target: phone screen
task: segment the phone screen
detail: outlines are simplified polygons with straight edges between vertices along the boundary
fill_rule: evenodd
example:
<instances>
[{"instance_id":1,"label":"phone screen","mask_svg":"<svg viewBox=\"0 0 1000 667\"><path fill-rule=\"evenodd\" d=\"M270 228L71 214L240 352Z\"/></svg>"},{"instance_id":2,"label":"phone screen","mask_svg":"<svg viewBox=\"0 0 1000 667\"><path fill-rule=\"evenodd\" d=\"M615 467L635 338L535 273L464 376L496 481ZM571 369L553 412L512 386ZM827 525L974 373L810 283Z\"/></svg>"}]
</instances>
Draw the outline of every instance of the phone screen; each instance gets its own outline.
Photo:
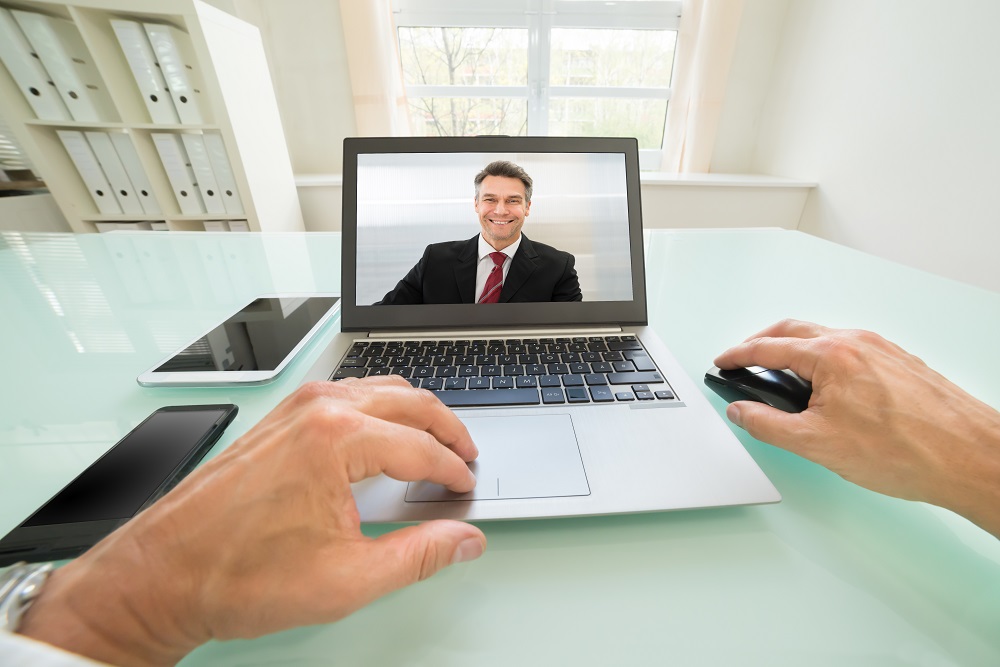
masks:
<instances>
[{"instance_id":1,"label":"phone screen","mask_svg":"<svg viewBox=\"0 0 1000 667\"><path fill-rule=\"evenodd\" d=\"M83 552L164 494L194 468L219 438L239 410L235 405L166 406L153 413L19 526L0 539L0 567L22 560L35 562L73 557Z\"/></svg>"},{"instance_id":2,"label":"phone screen","mask_svg":"<svg viewBox=\"0 0 1000 667\"><path fill-rule=\"evenodd\" d=\"M178 466L189 452L225 413L223 408L205 410L157 411L29 518L23 525L34 526L100 520L129 518L137 512L151 495Z\"/></svg>"}]
</instances>

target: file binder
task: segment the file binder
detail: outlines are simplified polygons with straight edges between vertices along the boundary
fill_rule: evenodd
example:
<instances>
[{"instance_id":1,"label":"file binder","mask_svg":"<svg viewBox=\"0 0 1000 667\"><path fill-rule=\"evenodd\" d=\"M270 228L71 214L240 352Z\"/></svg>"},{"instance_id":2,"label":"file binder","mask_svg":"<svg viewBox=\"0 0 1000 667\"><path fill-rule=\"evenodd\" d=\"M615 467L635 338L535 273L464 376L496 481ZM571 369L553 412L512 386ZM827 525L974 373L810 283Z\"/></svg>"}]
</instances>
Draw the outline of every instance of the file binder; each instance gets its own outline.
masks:
<instances>
[{"instance_id":1,"label":"file binder","mask_svg":"<svg viewBox=\"0 0 1000 667\"><path fill-rule=\"evenodd\" d=\"M182 214L187 215L201 215L206 212L196 183L196 179L179 136L171 133L152 133L151 135L178 203Z\"/></svg>"},{"instance_id":2,"label":"file binder","mask_svg":"<svg viewBox=\"0 0 1000 667\"><path fill-rule=\"evenodd\" d=\"M197 65L189 35L173 26L149 23L143 23L144 27L162 72L181 123L198 125L205 122L204 103L201 91L201 82L196 69Z\"/></svg>"},{"instance_id":3,"label":"file binder","mask_svg":"<svg viewBox=\"0 0 1000 667\"><path fill-rule=\"evenodd\" d=\"M67 151L96 205L99 213L106 215L120 215L122 211L102 170L97 159L82 132L66 130L57 130L57 134Z\"/></svg>"},{"instance_id":4,"label":"file binder","mask_svg":"<svg viewBox=\"0 0 1000 667\"><path fill-rule=\"evenodd\" d=\"M142 216L144 212L133 186L121 162L109 135L105 132L95 131L86 131L85 135L106 177L112 188L123 214Z\"/></svg>"},{"instance_id":5,"label":"file binder","mask_svg":"<svg viewBox=\"0 0 1000 667\"><path fill-rule=\"evenodd\" d=\"M213 170L211 166L203 137L199 134L180 134L181 138L189 160L194 171L197 184L207 213L214 215L225 215L226 211Z\"/></svg>"},{"instance_id":6,"label":"file binder","mask_svg":"<svg viewBox=\"0 0 1000 667\"><path fill-rule=\"evenodd\" d=\"M74 120L86 122L114 121L118 119L117 112L76 26L69 20L37 13L18 10L11 11L51 79Z\"/></svg>"},{"instance_id":7,"label":"file binder","mask_svg":"<svg viewBox=\"0 0 1000 667\"><path fill-rule=\"evenodd\" d=\"M133 186L136 195L146 215L162 215L162 211L157 201L145 170L142 165L137 152L130 136L126 134L112 131L109 135L120 160Z\"/></svg>"},{"instance_id":8,"label":"file binder","mask_svg":"<svg viewBox=\"0 0 1000 667\"><path fill-rule=\"evenodd\" d=\"M211 165L220 189L226 213L230 215L245 215L244 209L234 175L221 134L213 132L204 132L203 137Z\"/></svg>"},{"instance_id":9,"label":"file binder","mask_svg":"<svg viewBox=\"0 0 1000 667\"><path fill-rule=\"evenodd\" d=\"M71 120L71 116L44 67L36 57L30 44L8 9L0 7L0 58L36 115L39 119L50 120Z\"/></svg>"},{"instance_id":10,"label":"file binder","mask_svg":"<svg viewBox=\"0 0 1000 667\"><path fill-rule=\"evenodd\" d=\"M169 93L166 82L159 66L143 25L135 21L113 19L111 24L131 70L148 111L153 122L163 124L179 124L180 120Z\"/></svg>"}]
</instances>

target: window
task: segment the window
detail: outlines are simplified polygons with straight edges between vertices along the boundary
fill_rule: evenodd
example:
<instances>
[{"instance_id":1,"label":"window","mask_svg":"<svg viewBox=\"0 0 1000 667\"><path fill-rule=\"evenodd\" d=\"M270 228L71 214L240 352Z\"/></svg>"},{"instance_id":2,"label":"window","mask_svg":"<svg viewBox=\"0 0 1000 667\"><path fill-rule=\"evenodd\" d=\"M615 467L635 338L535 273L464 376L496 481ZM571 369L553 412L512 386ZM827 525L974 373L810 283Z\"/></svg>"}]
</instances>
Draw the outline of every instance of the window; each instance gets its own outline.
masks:
<instances>
[{"instance_id":1,"label":"window","mask_svg":"<svg viewBox=\"0 0 1000 667\"><path fill-rule=\"evenodd\" d=\"M639 141L641 166L645 169L658 169L668 103L681 2L652 0L621 0L614 2L587 0L508 0L501 10L461 0L393 0L403 75L409 106L412 132L417 135L467 135L486 134L584 136L635 136Z\"/></svg>"}]
</instances>

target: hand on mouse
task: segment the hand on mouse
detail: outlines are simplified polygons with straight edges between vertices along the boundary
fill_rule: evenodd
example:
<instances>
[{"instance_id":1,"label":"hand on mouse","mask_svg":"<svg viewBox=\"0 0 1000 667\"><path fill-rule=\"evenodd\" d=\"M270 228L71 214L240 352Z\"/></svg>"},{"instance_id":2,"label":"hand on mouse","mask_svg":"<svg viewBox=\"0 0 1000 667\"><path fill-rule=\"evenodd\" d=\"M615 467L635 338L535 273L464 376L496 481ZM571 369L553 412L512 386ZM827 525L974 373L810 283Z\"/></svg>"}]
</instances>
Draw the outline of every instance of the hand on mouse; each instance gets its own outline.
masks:
<instances>
[{"instance_id":1,"label":"hand on mouse","mask_svg":"<svg viewBox=\"0 0 1000 667\"><path fill-rule=\"evenodd\" d=\"M195 471L166 496L77 559L54 573L24 620L21 633L77 653L116 664L172 664L206 640L253 637L297 626L335 621L391 591L426 578L451 563L478 558L485 548L485 537L477 527L458 521L433 521L397 530L373 539L362 535L350 483L383 473L400 480L432 480L460 493L473 489L476 481L466 465L479 454L463 424L429 392L415 390L402 378L381 378L315 383L301 387L225 451Z\"/></svg>"},{"instance_id":2,"label":"hand on mouse","mask_svg":"<svg viewBox=\"0 0 1000 667\"><path fill-rule=\"evenodd\" d=\"M743 401L732 403L727 410L728 418L758 439L789 450L829 468L851 482L888 495L936 504L956 511L1000 538L1000 413L970 395L896 345L869 331L832 329L808 322L785 320L766 329L720 355L714 363L724 369L756 365L777 369L788 368L812 383L813 391L807 411L792 415L758 403Z\"/></svg>"}]
</instances>

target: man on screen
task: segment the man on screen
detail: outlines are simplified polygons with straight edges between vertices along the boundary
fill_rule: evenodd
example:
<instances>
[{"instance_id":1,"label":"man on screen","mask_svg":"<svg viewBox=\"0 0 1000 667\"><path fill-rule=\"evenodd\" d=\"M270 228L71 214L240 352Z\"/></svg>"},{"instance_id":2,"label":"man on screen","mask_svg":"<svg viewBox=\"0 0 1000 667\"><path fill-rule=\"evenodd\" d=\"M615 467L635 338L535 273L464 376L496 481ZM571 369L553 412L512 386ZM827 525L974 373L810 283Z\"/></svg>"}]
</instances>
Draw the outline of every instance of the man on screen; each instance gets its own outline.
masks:
<instances>
[{"instance_id":1,"label":"man on screen","mask_svg":"<svg viewBox=\"0 0 1000 667\"><path fill-rule=\"evenodd\" d=\"M428 245L419 261L396 286L375 305L550 302L557 301L582 301L582 296L573 255L541 243L531 241L520 232L531 208L532 179L520 166L508 161L493 161L475 177L475 207L481 226L481 233L469 240L437 243Z\"/></svg>"}]
</instances>

